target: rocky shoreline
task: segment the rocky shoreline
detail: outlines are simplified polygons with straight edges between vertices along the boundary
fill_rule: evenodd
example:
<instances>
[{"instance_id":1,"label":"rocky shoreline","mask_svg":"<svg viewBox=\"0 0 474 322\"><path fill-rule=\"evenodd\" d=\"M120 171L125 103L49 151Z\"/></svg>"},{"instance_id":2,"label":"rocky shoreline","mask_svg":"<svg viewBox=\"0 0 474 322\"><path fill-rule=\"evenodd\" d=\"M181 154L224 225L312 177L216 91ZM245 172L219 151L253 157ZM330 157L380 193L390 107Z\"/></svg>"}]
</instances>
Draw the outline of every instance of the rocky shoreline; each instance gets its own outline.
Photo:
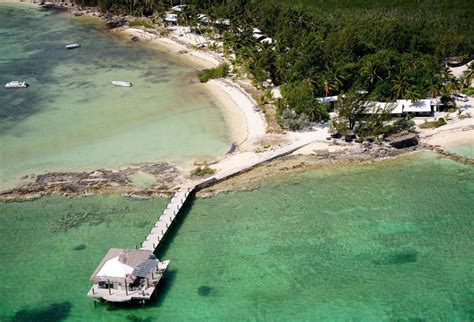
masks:
<instances>
[{"instance_id":1,"label":"rocky shoreline","mask_svg":"<svg viewBox=\"0 0 474 322\"><path fill-rule=\"evenodd\" d=\"M54 172L35 176L33 175L22 179L30 179L30 181L22 184L15 188L0 192L0 202L21 201L32 200L53 193L59 194L70 197L86 196L97 194L104 194L117 193L137 198L148 198L157 196L168 197L173 193L175 187L186 181L181 171L175 167L167 163L154 163L127 167L122 169L116 170L101 169L88 172ZM133 181L133 175L141 173L151 177L155 183L148 186L142 185Z\"/></svg>"},{"instance_id":2,"label":"rocky shoreline","mask_svg":"<svg viewBox=\"0 0 474 322\"><path fill-rule=\"evenodd\" d=\"M117 170L100 169L88 172L55 172L29 177L30 181L22 184L18 187L0 192L0 202L26 201L31 200L54 193L70 197L78 197L99 194L119 194L135 198L170 197L177 187L193 179L168 163L154 163L127 167ZM419 150L418 147L400 150L384 146L366 147L362 146L335 152L321 151L315 151L314 155L303 156L299 155L292 155L275 160L250 170L244 175L254 181L261 177L260 168L265 168L265 176L272 176L292 172L308 170L317 165L332 165L344 163L356 163L372 161L395 157ZM214 195L223 191L228 191L241 177L230 179L229 183L224 182L208 188L199 193L200 196ZM132 180L133 174L141 173L152 177L155 183L147 186L143 185ZM244 183L247 179L242 179Z\"/></svg>"},{"instance_id":3,"label":"rocky shoreline","mask_svg":"<svg viewBox=\"0 0 474 322\"><path fill-rule=\"evenodd\" d=\"M117 194L139 199L147 199L155 197L170 197L178 187L194 179L170 164L162 162L132 166L116 170L101 169L88 172L56 172L27 177L31 181L14 188L0 192L0 202L26 201L36 199L49 194L58 194L70 197L80 197L101 194ZM279 158L251 169L240 175L206 188L197 193L197 197L207 197L214 196L220 193L238 190L249 190L257 188L263 181L270 177L329 167L364 164L402 157L424 151L431 151L439 157L445 158L468 165L474 165L474 159L458 155L447 151L438 146L426 144L422 144L402 149L397 149L387 144L354 144L337 151L319 150L314 150L312 154L294 154ZM153 179L154 183L147 185L140 184L132 179L138 172Z\"/></svg>"},{"instance_id":4,"label":"rocky shoreline","mask_svg":"<svg viewBox=\"0 0 474 322\"><path fill-rule=\"evenodd\" d=\"M193 179L177 168L167 163L151 163L133 166L117 170L103 169L87 172L57 172L27 177L24 183L13 189L0 192L0 202L21 201L30 200L54 193L72 197L77 197L98 194L119 194L136 198L169 197L177 187ZM341 150L333 151L327 149L313 150L311 154L303 155L295 154L277 159L254 168L241 175L207 188L199 192L197 196L211 196L225 191L236 190L244 190L256 188L267 177L296 172L300 172L323 167L374 162L386 159L398 157L420 151L430 150L442 157L467 164L474 165L474 160L450 153L435 145L417 144L419 139L418 135L410 133L405 133L393 138L392 147L389 143L381 144L367 142L344 145L336 140L325 142L326 147L340 145ZM127 17L122 17L100 13L94 8L61 7L77 15L85 14L105 19L112 28L127 22ZM140 173L152 178L153 183L145 185L133 180L133 176Z\"/></svg>"}]
</instances>

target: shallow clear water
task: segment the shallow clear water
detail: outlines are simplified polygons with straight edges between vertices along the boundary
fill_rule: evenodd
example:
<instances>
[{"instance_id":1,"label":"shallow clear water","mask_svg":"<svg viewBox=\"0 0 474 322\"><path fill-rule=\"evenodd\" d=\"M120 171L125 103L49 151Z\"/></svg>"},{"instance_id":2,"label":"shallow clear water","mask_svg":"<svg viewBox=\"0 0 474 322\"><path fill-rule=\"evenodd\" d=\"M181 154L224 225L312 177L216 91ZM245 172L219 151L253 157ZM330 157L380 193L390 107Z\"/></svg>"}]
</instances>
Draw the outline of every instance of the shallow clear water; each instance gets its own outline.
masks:
<instances>
[{"instance_id":1,"label":"shallow clear water","mask_svg":"<svg viewBox=\"0 0 474 322\"><path fill-rule=\"evenodd\" d=\"M474 158L474 143L470 142L472 143L466 143L449 146L447 149L449 151L457 154L463 156L467 157Z\"/></svg>"},{"instance_id":2,"label":"shallow clear water","mask_svg":"<svg viewBox=\"0 0 474 322\"><path fill-rule=\"evenodd\" d=\"M196 199L181 217L158 256L172 261L159 298L147 308L123 309L100 305L95 308L85 295L90 285L88 278L109 247L131 247L140 242L165 204L164 200L138 201L116 197L95 197L76 199L49 197L31 202L0 204L0 275L7 276L0 291L0 318L24 317L39 320L43 314L72 321L87 320L101 321L148 320L184 321L222 320L429 320L470 321L474 319L474 265L473 250L474 168L444 159L437 159L430 154L419 154L408 158L369 165L320 170L270 179L255 191L230 193L207 199ZM56 229L63 214L93 212L88 222L64 232Z\"/></svg>"},{"instance_id":3,"label":"shallow clear water","mask_svg":"<svg viewBox=\"0 0 474 322\"><path fill-rule=\"evenodd\" d=\"M75 17L24 5L0 3L0 185L6 185L26 174L58 170L92 169L100 167L115 167L137 162L157 160L192 163L194 158L209 158L225 153L230 143L222 116L204 89L198 84L190 84L189 80L195 73L194 68L178 63L167 56L145 46L106 32L103 24L88 17ZM5 89L4 84L11 80L26 80L31 86L26 89ZM131 80L134 86L130 88L121 88L111 85L112 80ZM83 47L67 51L63 45L78 41Z\"/></svg>"}]
</instances>

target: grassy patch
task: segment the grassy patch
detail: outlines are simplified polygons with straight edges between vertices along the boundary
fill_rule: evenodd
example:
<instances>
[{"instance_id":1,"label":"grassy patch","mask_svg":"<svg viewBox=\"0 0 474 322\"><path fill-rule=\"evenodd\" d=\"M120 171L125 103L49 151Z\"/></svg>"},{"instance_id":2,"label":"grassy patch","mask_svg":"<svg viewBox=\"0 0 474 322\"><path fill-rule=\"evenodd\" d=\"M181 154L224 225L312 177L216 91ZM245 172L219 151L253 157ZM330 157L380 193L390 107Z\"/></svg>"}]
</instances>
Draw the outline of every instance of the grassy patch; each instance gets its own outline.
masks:
<instances>
[{"instance_id":1,"label":"grassy patch","mask_svg":"<svg viewBox=\"0 0 474 322\"><path fill-rule=\"evenodd\" d=\"M470 96L474 96L474 89L473 87L470 87L462 89L462 91L461 92L466 95Z\"/></svg>"},{"instance_id":2,"label":"grassy patch","mask_svg":"<svg viewBox=\"0 0 474 322\"><path fill-rule=\"evenodd\" d=\"M203 166L205 167L198 167L191 171L191 175L196 176L202 176L214 174L216 171L216 170L211 168L207 166Z\"/></svg>"},{"instance_id":3,"label":"grassy patch","mask_svg":"<svg viewBox=\"0 0 474 322\"><path fill-rule=\"evenodd\" d=\"M137 27L152 28L153 26L151 22L147 20L141 19L138 19L131 21L129 24L130 27Z\"/></svg>"},{"instance_id":4,"label":"grassy patch","mask_svg":"<svg viewBox=\"0 0 474 322\"><path fill-rule=\"evenodd\" d=\"M203 70L198 73L198 77L201 83L205 83L206 82L210 79L222 78L227 76L229 72L229 66L226 64L222 64L218 66L219 67L209 69L205 69Z\"/></svg>"},{"instance_id":5,"label":"grassy patch","mask_svg":"<svg viewBox=\"0 0 474 322\"><path fill-rule=\"evenodd\" d=\"M428 122L428 121L419 125L419 128L425 129L430 128L437 128L446 124L448 124L447 123L444 118L440 118L437 120Z\"/></svg>"}]
</instances>

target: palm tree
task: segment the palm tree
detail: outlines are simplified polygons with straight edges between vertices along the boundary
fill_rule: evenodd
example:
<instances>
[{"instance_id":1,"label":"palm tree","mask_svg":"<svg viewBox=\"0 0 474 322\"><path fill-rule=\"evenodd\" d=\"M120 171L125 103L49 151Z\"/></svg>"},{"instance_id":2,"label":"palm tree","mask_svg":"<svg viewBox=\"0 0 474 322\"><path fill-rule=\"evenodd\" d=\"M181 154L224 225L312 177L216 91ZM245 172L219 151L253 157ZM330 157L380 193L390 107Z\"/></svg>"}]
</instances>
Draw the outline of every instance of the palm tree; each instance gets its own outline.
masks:
<instances>
[{"instance_id":1,"label":"palm tree","mask_svg":"<svg viewBox=\"0 0 474 322\"><path fill-rule=\"evenodd\" d=\"M405 96L406 97L411 100L412 103L414 103L419 100L422 96L419 90L416 86L412 86L406 91Z\"/></svg>"},{"instance_id":2,"label":"palm tree","mask_svg":"<svg viewBox=\"0 0 474 322\"><path fill-rule=\"evenodd\" d=\"M430 77L427 79L426 86L428 89L429 96L432 98L435 98L441 95L442 91L442 89L441 80L437 77Z\"/></svg>"},{"instance_id":3,"label":"palm tree","mask_svg":"<svg viewBox=\"0 0 474 322\"><path fill-rule=\"evenodd\" d=\"M462 85L460 81L455 77L450 77L452 78L448 79L445 85L445 92L447 95L451 95L458 92L461 89Z\"/></svg>"},{"instance_id":4,"label":"palm tree","mask_svg":"<svg viewBox=\"0 0 474 322\"><path fill-rule=\"evenodd\" d=\"M328 96L329 92L332 91L339 91L343 85L343 81L345 78L340 71L339 67L333 66L326 66L326 71L325 71L323 76L322 77L323 88L326 96Z\"/></svg>"},{"instance_id":5,"label":"palm tree","mask_svg":"<svg viewBox=\"0 0 474 322\"><path fill-rule=\"evenodd\" d=\"M453 78L453 75L449 67L445 66L444 66L441 71L440 75L442 80L445 84L452 78Z\"/></svg>"},{"instance_id":6,"label":"palm tree","mask_svg":"<svg viewBox=\"0 0 474 322\"><path fill-rule=\"evenodd\" d=\"M393 85L392 89L395 95L395 98L403 98L410 89L411 87L411 83L409 77L405 75L403 71L399 71L401 72L392 80Z\"/></svg>"},{"instance_id":7,"label":"palm tree","mask_svg":"<svg viewBox=\"0 0 474 322\"><path fill-rule=\"evenodd\" d=\"M323 87L325 92L325 96L328 96L328 94L333 88L331 83L330 85L330 83L327 79L323 79Z\"/></svg>"},{"instance_id":8,"label":"palm tree","mask_svg":"<svg viewBox=\"0 0 474 322\"><path fill-rule=\"evenodd\" d=\"M464 80L465 79L468 86L470 86L474 78L474 61L468 65L468 66L467 70L463 72L464 76Z\"/></svg>"},{"instance_id":9,"label":"palm tree","mask_svg":"<svg viewBox=\"0 0 474 322\"><path fill-rule=\"evenodd\" d=\"M441 95L442 88L439 84L432 82L434 83L430 84L428 90L429 90L429 94L431 98L435 98Z\"/></svg>"},{"instance_id":10,"label":"palm tree","mask_svg":"<svg viewBox=\"0 0 474 322\"><path fill-rule=\"evenodd\" d=\"M361 67L360 75L364 77L368 80L369 86L370 86L374 85L377 80L381 79L381 78L378 74L377 66L371 61L369 61Z\"/></svg>"}]
</instances>

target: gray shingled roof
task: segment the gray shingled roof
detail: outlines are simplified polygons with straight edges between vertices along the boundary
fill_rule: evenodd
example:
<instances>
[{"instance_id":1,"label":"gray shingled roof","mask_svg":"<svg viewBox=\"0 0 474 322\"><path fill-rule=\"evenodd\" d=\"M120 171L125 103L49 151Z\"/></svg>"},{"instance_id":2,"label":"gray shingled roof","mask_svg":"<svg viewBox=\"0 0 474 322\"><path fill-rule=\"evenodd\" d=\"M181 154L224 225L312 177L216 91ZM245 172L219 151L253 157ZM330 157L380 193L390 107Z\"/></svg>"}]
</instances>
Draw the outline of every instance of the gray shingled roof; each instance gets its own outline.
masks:
<instances>
[{"instance_id":1,"label":"gray shingled roof","mask_svg":"<svg viewBox=\"0 0 474 322\"><path fill-rule=\"evenodd\" d=\"M132 276L145 278L155 271L158 264L158 260L156 258L152 253L147 260L146 260L141 264L137 267L136 267L132 273Z\"/></svg>"},{"instance_id":2,"label":"gray shingled roof","mask_svg":"<svg viewBox=\"0 0 474 322\"><path fill-rule=\"evenodd\" d=\"M90 279L95 282L96 275L107 261L115 257L122 255L125 259L124 263L133 268L136 269L150 258L150 256L154 256L152 251L150 250L123 249L113 248L108 251L108 252L102 260L92 275Z\"/></svg>"}]
</instances>

